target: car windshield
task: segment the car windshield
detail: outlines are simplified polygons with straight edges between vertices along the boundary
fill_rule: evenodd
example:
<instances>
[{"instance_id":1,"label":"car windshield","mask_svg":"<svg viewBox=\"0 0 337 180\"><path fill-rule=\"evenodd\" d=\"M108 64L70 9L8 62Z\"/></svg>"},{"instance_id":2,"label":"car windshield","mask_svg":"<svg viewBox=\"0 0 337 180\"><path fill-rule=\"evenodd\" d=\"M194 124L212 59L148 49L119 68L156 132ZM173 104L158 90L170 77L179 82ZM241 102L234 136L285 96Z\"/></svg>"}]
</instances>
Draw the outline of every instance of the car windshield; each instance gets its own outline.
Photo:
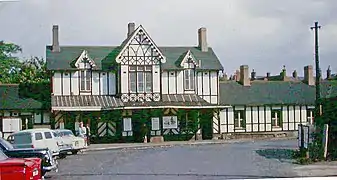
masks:
<instances>
[{"instance_id":1,"label":"car windshield","mask_svg":"<svg viewBox=\"0 0 337 180\"><path fill-rule=\"evenodd\" d=\"M58 132L54 131L53 132L54 137L60 137L60 134Z\"/></svg>"},{"instance_id":2,"label":"car windshield","mask_svg":"<svg viewBox=\"0 0 337 180\"><path fill-rule=\"evenodd\" d=\"M74 136L74 135L72 131L63 131L62 134L62 136Z\"/></svg>"},{"instance_id":3,"label":"car windshield","mask_svg":"<svg viewBox=\"0 0 337 180\"><path fill-rule=\"evenodd\" d=\"M5 160L8 158L2 151L1 149L0 151L0 161Z\"/></svg>"},{"instance_id":4,"label":"car windshield","mask_svg":"<svg viewBox=\"0 0 337 180\"><path fill-rule=\"evenodd\" d=\"M11 144L7 141L2 139L1 142L2 145L7 149L14 149L13 145Z\"/></svg>"}]
</instances>

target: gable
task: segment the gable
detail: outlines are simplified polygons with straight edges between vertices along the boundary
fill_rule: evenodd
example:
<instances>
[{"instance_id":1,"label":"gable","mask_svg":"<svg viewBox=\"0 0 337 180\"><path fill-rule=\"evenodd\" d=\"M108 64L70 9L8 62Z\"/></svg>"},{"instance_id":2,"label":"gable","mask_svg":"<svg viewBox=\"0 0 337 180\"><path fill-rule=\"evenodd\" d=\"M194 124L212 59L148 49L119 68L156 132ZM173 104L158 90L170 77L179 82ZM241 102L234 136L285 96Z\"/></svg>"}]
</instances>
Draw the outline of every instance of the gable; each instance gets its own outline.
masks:
<instances>
[{"instance_id":1,"label":"gable","mask_svg":"<svg viewBox=\"0 0 337 180\"><path fill-rule=\"evenodd\" d=\"M156 45L142 26L140 25L127 39L126 41L122 43L122 48L116 58L116 62L118 63L127 64L148 64L152 62L148 62L150 61L154 61L152 63L157 64L166 62L166 58L161 51Z\"/></svg>"},{"instance_id":2,"label":"gable","mask_svg":"<svg viewBox=\"0 0 337 180\"><path fill-rule=\"evenodd\" d=\"M92 67L93 68L97 67L96 66L96 64L93 59L89 56L87 51L85 50L83 50L83 52L81 54L76 60L74 64L75 67L80 69Z\"/></svg>"},{"instance_id":3,"label":"gable","mask_svg":"<svg viewBox=\"0 0 337 180\"><path fill-rule=\"evenodd\" d=\"M197 61L197 60L193 54L189 49L188 51L184 52L178 59L176 62L176 65L179 67L186 67L184 66L188 63L193 63L195 67L199 66L198 62Z\"/></svg>"}]
</instances>

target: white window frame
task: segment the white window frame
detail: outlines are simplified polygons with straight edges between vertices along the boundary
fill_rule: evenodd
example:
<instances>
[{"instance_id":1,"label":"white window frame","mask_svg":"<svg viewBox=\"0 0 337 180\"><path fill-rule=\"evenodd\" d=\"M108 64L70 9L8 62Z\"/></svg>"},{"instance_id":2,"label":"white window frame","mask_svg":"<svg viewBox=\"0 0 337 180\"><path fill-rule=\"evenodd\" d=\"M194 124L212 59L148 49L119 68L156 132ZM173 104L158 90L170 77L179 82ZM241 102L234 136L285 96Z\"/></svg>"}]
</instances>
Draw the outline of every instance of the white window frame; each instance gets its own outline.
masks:
<instances>
[{"instance_id":1,"label":"white window frame","mask_svg":"<svg viewBox=\"0 0 337 180\"><path fill-rule=\"evenodd\" d=\"M184 71L184 89L187 90L194 90L195 88L195 66L192 60L193 59L188 59L187 63L186 61L187 66L185 66L186 68Z\"/></svg>"},{"instance_id":2,"label":"white window frame","mask_svg":"<svg viewBox=\"0 0 337 180\"><path fill-rule=\"evenodd\" d=\"M129 66L129 92L132 93L152 93L152 81L153 83L152 77L153 79L152 72L152 66L150 65L145 65L140 66ZM131 78L131 74L134 74L135 77Z\"/></svg>"},{"instance_id":3,"label":"white window frame","mask_svg":"<svg viewBox=\"0 0 337 180\"><path fill-rule=\"evenodd\" d=\"M234 110L234 121L237 121L237 123L233 123L239 125L234 127L237 129L242 129L246 128L242 126L242 125L245 120L245 115L244 117L245 110ZM237 114L237 118L235 118L236 116Z\"/></svg>"},{"instance_id":4,"label":"white window frame","mask_svg":"<svg viewBox=\"0 0 337 180\"><path fill-rule=\"evenodd\" d=\"M307 115L307 122L311 124L315 123L314 122L314 109L307 109L307 113L306 111ZM309 117L308 115L309 113Z\"/></svg>"},{"instance_id":5,"label":"white window frame","mask_svg":"<svg viewBox=\"0 0 337 180\"><path fill-rule=\"evenodd\" d=\"M282 116L281 115L282 111L277 109L278 110L272 109L271 114L272 116L274 111L275 112L275 116L273 117L272 118L272 122L274 122L274 124L272 124L272 127L281 127L281 124L280 124Z\"/></svg>"},{"instance_id":6,"label":"white window frame","mask_svg":"<svg viewBox=\"0 0 337 180\"><path fill-rule=\"evenodd\" d=\"M90 86L92 85L91 82L91 70L85 69L84 70L80 70L80 91L84 92L91 91L92 87Z\"/></svg>"}]
</instances>

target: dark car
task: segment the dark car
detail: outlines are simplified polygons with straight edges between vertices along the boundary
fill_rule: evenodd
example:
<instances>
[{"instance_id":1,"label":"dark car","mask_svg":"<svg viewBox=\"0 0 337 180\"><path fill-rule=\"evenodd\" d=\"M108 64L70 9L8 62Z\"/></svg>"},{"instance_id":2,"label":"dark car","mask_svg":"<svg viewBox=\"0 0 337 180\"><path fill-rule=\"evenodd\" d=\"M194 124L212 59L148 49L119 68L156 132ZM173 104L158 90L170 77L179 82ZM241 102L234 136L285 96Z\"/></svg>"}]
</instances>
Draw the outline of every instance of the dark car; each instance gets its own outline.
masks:
<instances>
[{"instance_id":1,"label":"dark car","mask_svg":"<svg viewBox=\"0 0 337 180\"><path fill-rule=\"evenodd\" d=\"M36 157L41 159L42 161L42 173L43 177L47 172L54 170L54 171L58 171L58 163L52 156L52 154L48 148L31 148L19 149L15 149L12 144L11 144L7 141L1 138L0 139L0 148L3 152L5 154L9 157L12 158L29 158Z\"/></svg>"}]
</instances>

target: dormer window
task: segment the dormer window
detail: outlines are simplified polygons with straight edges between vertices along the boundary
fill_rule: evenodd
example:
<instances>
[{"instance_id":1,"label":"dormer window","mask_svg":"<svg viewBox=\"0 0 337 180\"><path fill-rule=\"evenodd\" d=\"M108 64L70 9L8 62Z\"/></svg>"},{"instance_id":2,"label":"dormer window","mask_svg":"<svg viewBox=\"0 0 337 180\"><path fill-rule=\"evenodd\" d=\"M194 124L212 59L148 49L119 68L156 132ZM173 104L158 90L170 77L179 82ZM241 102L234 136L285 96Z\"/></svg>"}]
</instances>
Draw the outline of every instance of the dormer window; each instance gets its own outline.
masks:
<instances>
[{"instance_id":1,"label":"dormer window","mask_svg":"<svg viewBox=\"0 0 337 180\"><path fill-rule=\"evenodd\" d=\"M184 68L185 68L184 73L184 86L185 90L194 90L195 86L194 88L195 80L195 66L192 60L192 58L188 58L188 61L185 63Z\"/></svg>"},{"instance_id":2,"label":"dormer window","mask_svg":"<svg viewBox=\"0 0 337 180\"><path fill-rule=\"evenodd\" d=\"M80 90L83 91L91 91L91 70L81 70L80 73L80 80L81 78L80 85Z\"/></svg>"}]
</instances>

